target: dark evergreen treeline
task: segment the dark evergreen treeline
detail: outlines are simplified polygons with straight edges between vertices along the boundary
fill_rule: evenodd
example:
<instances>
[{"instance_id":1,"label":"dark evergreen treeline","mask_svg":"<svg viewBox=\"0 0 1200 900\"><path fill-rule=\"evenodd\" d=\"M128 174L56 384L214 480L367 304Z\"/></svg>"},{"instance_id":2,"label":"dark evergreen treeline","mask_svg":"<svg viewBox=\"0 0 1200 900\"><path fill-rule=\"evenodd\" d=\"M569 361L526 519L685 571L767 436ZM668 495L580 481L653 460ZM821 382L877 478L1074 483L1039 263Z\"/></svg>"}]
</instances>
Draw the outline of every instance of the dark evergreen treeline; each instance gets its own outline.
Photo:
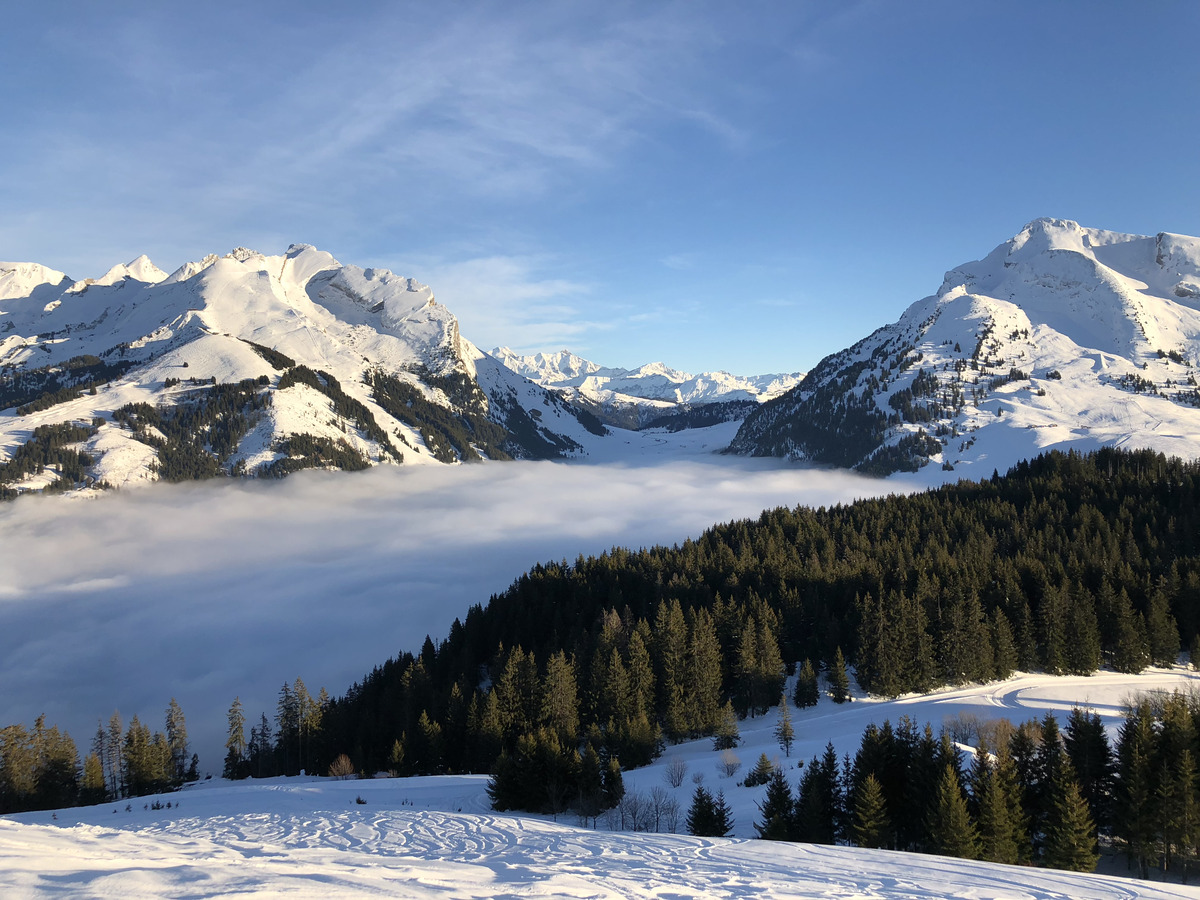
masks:
<instances>
[{"instance_id":1,"label":"dark evergreen treeline","mask_svg":"<svg viewBox=\"0 0 1200 900\"><path fill-rule=\"evenodd\" d=\"M1098 715L1078 709L1072 712L1064 735L1053 715L1015 727L1004 719L983 724L974 738L979 748L968 771L948 729L937 736L929 725L920 730L911 719L868 726L855 757L839 760L831 744L805 766L795 788L778 766L771 772L755 830L761 838L927 852L996 862L1033 864L1091 872L1097 861L1097 834L1110 834L1110 809L1120 790L1106 733Z\"/></svg>"},{"instance_id":2,"label":"dark evergreen treeline","mask_svg":"<svg viewBox=\"0 0 1200 900\"><path fill-rule=\"evenodd\" d=\"M1185 883L1200 850L1200 782L1195 761L1200 750L1200 696L1175 694L1142 698L1128 711L1114 751L1098 714L1075 708L1062 730L1053 714L1015 726L1003 719L982 723L958 720L936 737L929 724L920 730L911 719L868 726L855 757L839 761L831 745L806 765L795 787L778 766L772 770L755 828L760 838L928 852L988 861L1086 871L1095 869L1100 841L1124 851L1139 875L1147 878L1150 868L1181 869ZM978 745L969 769L952 739Z\"/></svg>"},{"instance_id":3,"label":"dark evergreen treeline","mask_svg":"<svg viewBox=\"0 0 1200 900\"><path fill-rule=\"evenodd\" d=\"M314 698L300 677L292 684L284 683L280 689L275 716L271 721L263 711L258 722L251 725L247 736L247 719L240 698L235 698L227 714L226 753L223 770L224 777L232 779L301 774L352 774L355 770L339 773L331 771L336 756L324 721L331 701L323 686Z\"/></svg>"},{"instance_id":4,"label":"dark evergreen treeline","mask_svg":"<svg viewBox=\"0 0 1200 900\"><path fill-rule=\"evenodd\" d=\"M918 495L871 500L827 509L780 509L717 527L683 544L540 565L453 625L445 641L386 662L330 706L331 739L365 769L386 768L395 742L415 746L423 729L440 728L446 739L407 756L404 771L489 771L501 752L514 753L516 737L547 725L539 710L550 688L552 658L568 662L578 696L578 728L559 742L616 756L627 766L653 757L660 742L711 733L726 699L744 716L775 703L785 668L806 659L823 660L832 675L842 648L863 687L886 696L956 682L1001 678L1019 669L1087 673L1105 664L1134 673L1152 662L1171 663L1200 625L1200 502L1200 467L1152 453L1104 450L1090 456L1051 453L982 483L961 483Z\"/></svg>"},{"instance_id":5,"label":"dark evergreen treeline","mask_svg":"<svg viewBox=\"0 0 1200 900\"><path fill-rule=\"evenodd\" d=\"M37 719L32 730L18 724L0 729L0 814L30 810L62 808L78 804L90 804L176 789L186 781L198 779L198 759L193 753L189 760L186 721L179 705L173 697L165 714L165 731L153 733L135 714L126 729L118 712L114 712L107 723L100 722L90 750L81 764L78 749L70 735L54 726L46 727L44 715Z\"/></svg>"},{"instance_id":6,"label":"dark evergreen treeline","mask_svg":"<svg viewBox=\"0 0 1200 900\"><path fill-rule=\"evenodd\" d=\"M732 400L694 405L683 405L657 416L642 424L636 424L633 430L662 428L671 433L693 428L700 428L744 418L748 413L760 406L757 400Z\"/></svg>"},{"instance_id":7,"label":"dark evergreen treeline","mask_svg":"<svg viewBox=\"0 0 1200 900\"><path fill-rule=\"evenodd\" d=\"M118 377L136 364L131 361L106 362L93 355L82 355L71 358L60 364L32 369L6 376L0 376L0 409L16 407L19 416L42 410L77 397L81 391L95 388Z\"/></svg>"},{"instance_id":8,"label":"dark evergreen treeline","mask_svg":"<svg viewBox=\"0 0 1200 900\"><path fill-rule=\"evenodd\" d=\"M477 384L459 372L441 379L424 370L420 374L422 379L432 387L442 390L453 405L452 409L430 402L419 387L379 370L372 370L366 374L365 381L372 389L374 399L389 414L418 431L430 452L441 462L481 461L480 449L491 459L512 459L503 446L508 436L504 428L489 419L486 414L486 400Z\"/></svg>"},{"instance_id":9,"label":"dark evergreen treeline","mask_svg":"<svg viewBox=\"0 0 1200 900\"><path fill-rule=\"evenodd\" d=\"M51 492L68 490L87 479L86 468L93 463L89 454L71 449L69 445L82 442L95 433L95 428L73 423L39 426L34 429L30 440L18 447L7 461L0 464L0 500L16 498L18 492L6 485L23 480L29 474L40 473L51 467L60 477L46 489Z\"/></svg>"},{"instance_id":10,"label":"dark evergreen treeline","mask_svg":"<svg viewBox=\"0 0 1200 900\"><path fill-rule=\"evenodd\" d=\"M266 376L259 379L246 379L235 384L215 384L204 386L205 382L192 381L197 387L194 393L170 407L158 407L145 403L128 404L113 411L113 421L132 429L139 440L157 449L156 472L166 481L186 481L213 477L221 473L223 465L252 425L257 412L271 405Z\"/></svg>"}]
</instances>

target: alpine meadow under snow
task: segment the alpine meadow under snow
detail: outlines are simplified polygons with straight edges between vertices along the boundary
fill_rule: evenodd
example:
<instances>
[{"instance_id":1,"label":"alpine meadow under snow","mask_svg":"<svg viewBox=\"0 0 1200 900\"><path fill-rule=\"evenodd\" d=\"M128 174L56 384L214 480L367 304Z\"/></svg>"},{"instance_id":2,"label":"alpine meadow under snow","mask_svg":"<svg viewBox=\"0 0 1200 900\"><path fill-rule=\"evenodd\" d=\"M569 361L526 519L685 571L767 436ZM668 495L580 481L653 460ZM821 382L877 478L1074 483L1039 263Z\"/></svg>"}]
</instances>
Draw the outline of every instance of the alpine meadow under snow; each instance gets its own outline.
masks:
<instances>
[{"instance_id":1,"label":"alpine meadow under snow","mask_svg":"<svg viewBox=\"0 0 1200 900\"><path fill-rule=\"evenodd\" d=\"M1127 879L1121 864L1095 875L1000 865L929 855L750 840L764 789L741 787L719 770L720 756L707 740L676 745L656 764L628 773L627 790L647 795L658 789L685 808L697 779L731 799L737 839L609 831L616 823L601 818L596 829L580 827L569 818L497 815L489 810L485 776L444 776L360 781L304 778L201 782L178 793L60 811L21 814L0 822L0 887L11 897L150 896L168 898L286 894L302 898L363 896L495 898L500 897L627 898L873 898L877 900L1158 900L1200 897L1200 888ZM807 760L831 741L839 752L852 752L865 725L907 715L920 723L984 722L1002 716L1017 721L1051 712L1061 717L1077 704L1089 704L1112 729L1132 692L1186 689L1196 684L1196 674L1179 669L1072 679L1022 675L1007 682L885 702L829 703L793 712L797 735L790 761ZM738 755L749 761L762 752L779 759L772 715L744 722ZM682 762L688 775L680 787L671 788L665 770Z\"/></svg>"}]
</instances>

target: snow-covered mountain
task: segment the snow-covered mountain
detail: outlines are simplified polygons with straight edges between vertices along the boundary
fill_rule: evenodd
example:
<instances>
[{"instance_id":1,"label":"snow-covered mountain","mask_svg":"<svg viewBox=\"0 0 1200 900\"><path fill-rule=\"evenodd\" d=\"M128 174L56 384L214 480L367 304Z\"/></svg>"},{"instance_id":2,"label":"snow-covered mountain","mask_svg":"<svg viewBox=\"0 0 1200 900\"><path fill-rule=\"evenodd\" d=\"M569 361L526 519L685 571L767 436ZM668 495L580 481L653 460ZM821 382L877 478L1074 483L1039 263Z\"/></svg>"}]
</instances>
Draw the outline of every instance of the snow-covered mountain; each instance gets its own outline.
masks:
<instances>
[{"instance_id":1,"label":"snow-covered mountain","mask_svg":"<svg viewBox=\"0 0 1200 900\"><path fill-rule=\"evenodd\" d=\"M506 368L461 336L453 313L435 301L431 288L390 272L345 265L309 245L295 245L278 257L243 249L184 265L169 276L143 256L98 278L78 281L40 265L0 263L0 456L0 492L102 482L113 486L162 477L178 479L226 472L278 474L310 466L357 468L382 462L452 462L482 458L550 458L579 454L605 430L594 417Z\"/></svg>"},{"instance_id":2,"label":"snow-covered mountain","mask_svg":"<svg viewBox=\"0 0 1200 900\"><path fill-rule=\"evenodd\" d=\"M578 356L567 349L551 354L519 355L507 347L492 349L491 355L515 372L545 387L559 392L576 404L591 410L604 421L623 427L638 427L686 408L715 404L731 404L728 409L731 417L740 418L756 404L772 399L798 384L803 376L799 373L739 376L720 371L694 375L671 368L660 362L649 363L633 369L606 367Z\"/></svg>"},{"instance_id":3,"label":"snow-covered mountain","mask_svg":"<svg viewBox=\"0 0 1200 900\"><path fill-rule=\"evenodd\" d=\"M1164 233L1149 238L1085 228L1072 221L1038 218L984 258L949 271L939 291L909 306L899 321L822 360L795 389L749 414L729 449L736 453L808 459L878 474L915 469L930 462L958 476L984 477L1053 446L1086 450L1105 445L1149 448L1189 458L1200 453L1200 397L1195 370L1200 362L1200 239Z\"/></svg>"}]
</instances>

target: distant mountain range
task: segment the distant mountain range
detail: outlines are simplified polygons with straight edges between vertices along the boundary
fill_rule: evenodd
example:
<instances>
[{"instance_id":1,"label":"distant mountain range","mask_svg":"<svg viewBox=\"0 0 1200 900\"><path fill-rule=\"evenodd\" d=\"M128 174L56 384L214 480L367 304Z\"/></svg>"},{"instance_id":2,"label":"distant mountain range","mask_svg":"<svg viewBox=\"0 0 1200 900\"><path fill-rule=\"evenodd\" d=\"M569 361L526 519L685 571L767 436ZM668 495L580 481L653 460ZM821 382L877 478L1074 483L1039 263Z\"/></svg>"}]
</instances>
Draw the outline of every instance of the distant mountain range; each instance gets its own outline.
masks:
<instances>
[{"instance_id":1,"label":"distant mountain range","mask_svg":"<svg viewBox=\"0 0 1200 900\"><path fill-rule=\"evenodd\" d=\"M658 361L632 369L603 367L565 349L553 354L518 355L505 346L491 350L491 355L519 374L568 398L576 405L590 410L606 423L626 428L686 419L685 412L699 406L722 404L730 419L743 417L758 404L778 396L798 384L804 376L800 373L739 376L719 371L694 375L671 368Z\"/></svg>"},{"instance_id":2,"label":"distant mountain range","mask_svg":"<svg viewBox=\"0 0 1200 900\"><path fill-rule=\"evenodd\" d=\"M1186 458L1200 455L1200 397L1195 370L1200 359L1200 239L1164 233L1148 237L1085 228L1072 221L1038 218L982 259L948 271L938 292L909 306L899 321L822 360L796 388L750 412L732 443L731 452L805 460L882 475L917 469L932 462L954 476L985 477L1051 447L1087 450L1106 445L1149 448Z\"/></svg>"},{"instance_id":3,"label":"distant mountain range","mask_svg":"<svg viewBox=\"0 0 1200 900\"><path fill-rule=\"evenodd\" d=\"M387 271L346 265L308 245L294 245L282 256L268 256L242 248L185 265L168 275L143 256L96 279L75 280L41 265L0 263L0 455L0 496L31 490L118 486L154 479L182 480L222 474L279 476L308 466L355 469L381 463L425 464L492 459L587 458L600 442L616 444L591 408L616 422L615 401L591 401L599 392L549 390L484 353L460 334L457 321L427 286ZM658 379L638 370L625 380L658 392L657 399L635 398L631 424L705 403L707 398L742 399L756 395L752 381L720 375L720 386L661 367ZM673 401L666 385L684 384ZM638 404L652 413L638 417Z\"/></svg>"},{"instance_id":4,"label":"distant mountain range","mask_svg":"<svg viewBox=\"0 0 1200 900\"><path fill-rule=\"evenodd\" d=\"M504 347L485 354L459 333L458 322L427 286L384 270L345 265L307 244L272 257L242 248L185 265L168 275L143 256L96 279L75 280L35 263L0 263L0 497L30 490L66 490L218 475L281 475L306 467L355 469L382 463L453 463L483 459L617 459L637 442L611 428L667 430L707 428L724 443L740 420L730 453L793 459L880 475L925 469L927 481L985 476L1050 447L1147 447L1190 458L1200 449L1200 239L1170 234L1146 237L1089 229L1065 220L1037 219L983 259L951 270L936 293L910 306L897 322L822 360L811 372L743 377L716 371L693 376L656 362L633 369L607 368L568 352L521 356Z\"/></svg>"}]
</instances>

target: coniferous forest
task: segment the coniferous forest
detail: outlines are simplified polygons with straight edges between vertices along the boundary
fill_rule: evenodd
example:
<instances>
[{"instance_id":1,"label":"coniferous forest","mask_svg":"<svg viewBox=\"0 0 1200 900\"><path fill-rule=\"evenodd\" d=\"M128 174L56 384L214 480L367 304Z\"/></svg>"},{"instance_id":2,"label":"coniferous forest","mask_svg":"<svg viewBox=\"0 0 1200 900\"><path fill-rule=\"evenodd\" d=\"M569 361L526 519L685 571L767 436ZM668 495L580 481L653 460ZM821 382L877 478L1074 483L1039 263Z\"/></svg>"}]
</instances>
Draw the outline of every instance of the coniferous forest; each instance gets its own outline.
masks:
<instances>
[{"instance_id":1,"label":"coniferous forest","mask_svg":"<svg viewBox=\"0 0 1200 900\"><path fill-rule=\"evenodd\" d=\"M793 701L801 707L817 702L817 673L823 671L835 701L848 696L850 666L861 687L884 696L1006 676L1016 670L1087 674L1104 665L1125 673L1174 662L1200 631L1200 466L1151 453L1103 450L1090 455L1051 453L981 482L821 509L781 509L718 526L683 544L540 564L453 624L447 637L380 664L339 698L311 697L301 683L284 686L274 720L249 718L237 700L231 708L224 773L233 778L298 772L489 773L494 807L595 815L622 802L621 770L649 763L671 742L709 735L736 743L737 717L759 716L778 704L787 673L796 673ZM759 831L765 837L854 843L1056 864L1086 867L1097 835L1111 829L1142 867L1194 854L1199 705L1182 701L1132 710L1114 756L1086 713L1072 719L1064 739L1050 720L1009 729L968 772L946 737L904 722L868 730L856 760L813 759L795 787L769 768L754 775L769 786ZM99 784L90 761L75 779L114 796L142 789L131 773ZM698 797L697 826L720 834L722 797ZM0 777L13 757L0 747Z\"/></svg>"},{"instance_id":2,"label":"coniferous forest","mask_svg":"<svg viewBox=\"0 0 1200 900\"><path fill-rule=\"evenodd\" d=\"M854 667L861 687L884 696L1006 676L1016 670L1087 674L1103 665L1128 673L1175 661L1200 628L1200 467L1147 452L1104 450L1088 456L1052 453L1014 467L1005 477L823 509L779 509L716 527L682 544L539 565L453 625L446 639L387 661L331 703L325 720L336 744L363 770L392 769L399 741L402 772L489 771L501 754L516 754L518 737L552 732L568 748L592 746L600 757L617 756L625 767L650 761L665 742L714 733L728 701L739 716L758 715L776 704L786 670L824 668L837 682L839 656Z\"/></svg>"}]
</instances>

